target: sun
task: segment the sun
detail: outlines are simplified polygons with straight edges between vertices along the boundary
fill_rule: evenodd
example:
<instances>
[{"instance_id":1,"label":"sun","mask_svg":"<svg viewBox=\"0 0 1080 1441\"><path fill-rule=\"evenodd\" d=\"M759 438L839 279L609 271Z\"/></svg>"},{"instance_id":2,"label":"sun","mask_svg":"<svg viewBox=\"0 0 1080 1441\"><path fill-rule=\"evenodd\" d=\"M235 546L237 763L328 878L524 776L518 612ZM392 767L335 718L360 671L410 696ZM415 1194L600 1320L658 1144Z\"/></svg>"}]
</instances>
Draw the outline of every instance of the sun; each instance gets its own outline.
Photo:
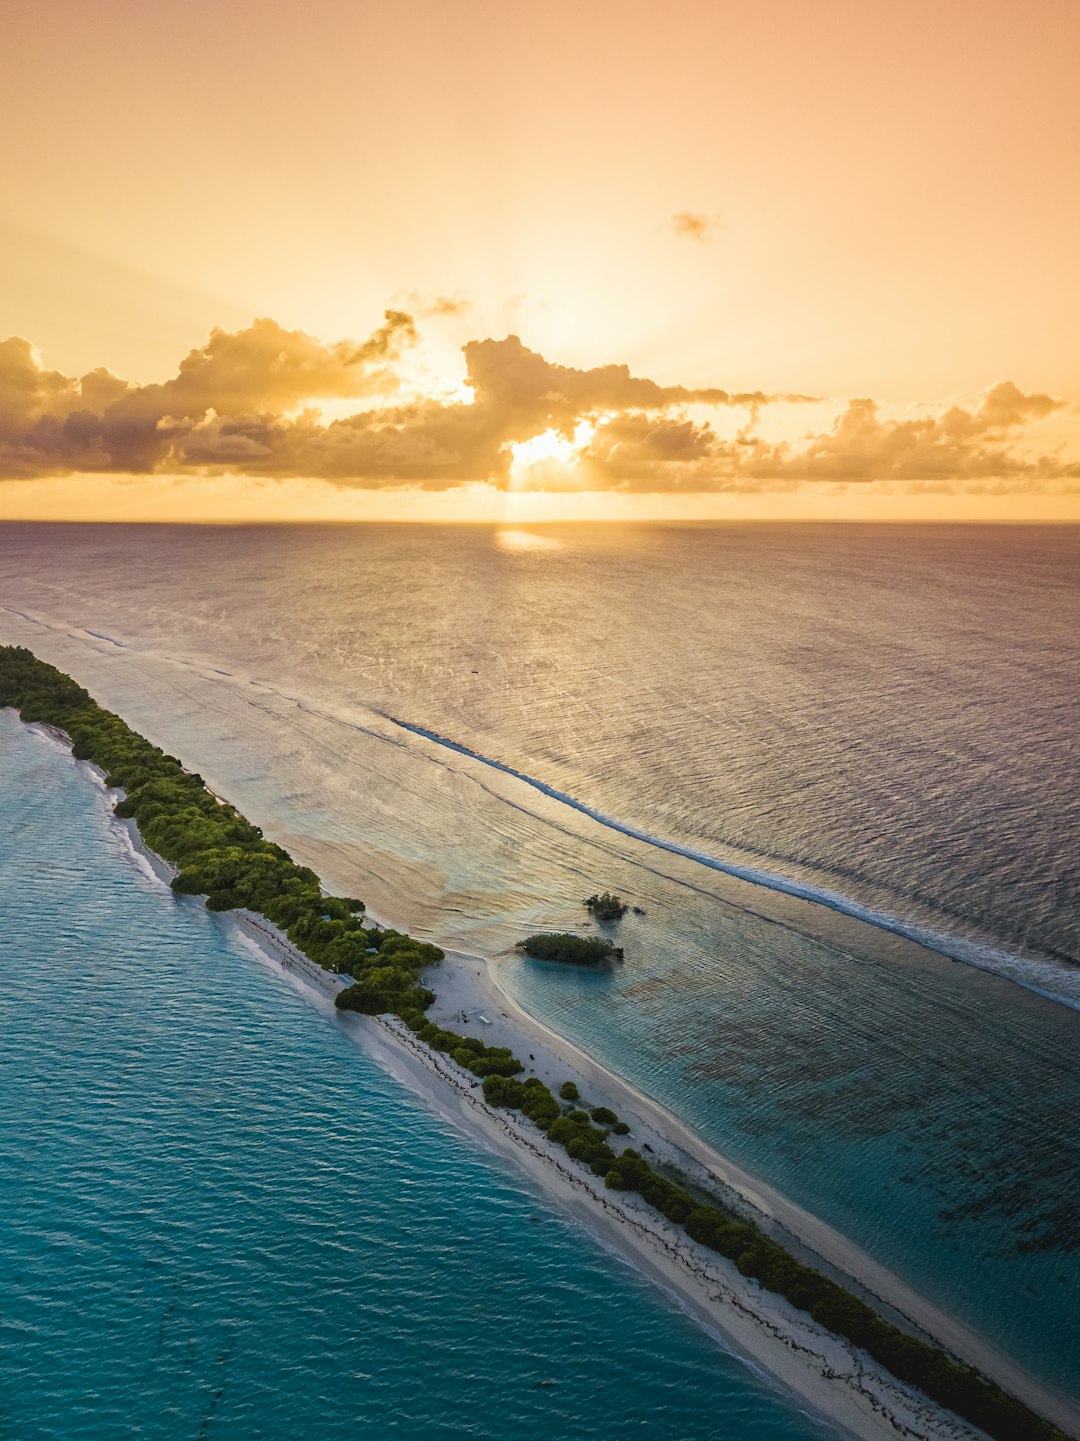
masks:
<instances>
[{"instance_id":1,"label":"sun","mask_svg":"<svg viewBox=\"0 0 1080 1441\"><path fill-rule=\"evenodd\" d=\"M572 435L568 437L556 429L549 429L522 442L516 442L509 445L511 456L510 472L513 483L520 485L530 480L534 482L542 475L550 477L553 472L565 472L567 478L580 464L584 451L595 432L595 423L583 420L578 422Z\"/></svg>"}]
</instances>

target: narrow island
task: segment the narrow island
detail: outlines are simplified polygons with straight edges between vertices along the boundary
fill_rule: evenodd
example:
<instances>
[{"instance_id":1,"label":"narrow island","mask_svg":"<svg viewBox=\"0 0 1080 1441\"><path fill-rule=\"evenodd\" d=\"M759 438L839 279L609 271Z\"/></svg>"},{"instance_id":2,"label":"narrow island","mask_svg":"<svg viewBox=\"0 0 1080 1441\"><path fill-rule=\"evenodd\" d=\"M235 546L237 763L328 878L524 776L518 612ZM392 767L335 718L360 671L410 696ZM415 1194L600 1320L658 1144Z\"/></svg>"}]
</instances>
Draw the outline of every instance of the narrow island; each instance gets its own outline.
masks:
<instances>
[{"instance_id":1,"label":"narrow island","mask_svg":"<svg viewBox=\"0 0 1080 1441\"><path fill-rule=\"evenodd\" d=\"M444 960L441 948L367 921L361 901L325 894L314 871L299 864L228 804L210 793L202 779L97 704L75 681L21 647L0 647L0 705L17 709L23 720L50 728L69 739L74 756L100 768L107 786L122 792L114 812L134 822L146 846L175 867L171 888L183 896L203 896L209 910L255 913L283 933L290 945L324 971L346 979L335 996L338 1009L397 1019L429 1053L441 1053L473 1077L491 1111L516 1112L607 1192L632 1193L691 1242L733 1263L739 1273L772 1292L903 1382L997 1441L1067 1441L1066 1433L968 1364L884 1318L869 1302L797 1257L752 1222L669 1166L656 1163L626 1141L631 1129L610 1107L586 1105L573 1081L563 1084L557 1095L506 1046L491 1046L429 1020L436 993L420 982L420 972ZM575 961L618 952L611 942L555 935L531 937L521 945L525 953Z\"/></svg>"}]
</instances>

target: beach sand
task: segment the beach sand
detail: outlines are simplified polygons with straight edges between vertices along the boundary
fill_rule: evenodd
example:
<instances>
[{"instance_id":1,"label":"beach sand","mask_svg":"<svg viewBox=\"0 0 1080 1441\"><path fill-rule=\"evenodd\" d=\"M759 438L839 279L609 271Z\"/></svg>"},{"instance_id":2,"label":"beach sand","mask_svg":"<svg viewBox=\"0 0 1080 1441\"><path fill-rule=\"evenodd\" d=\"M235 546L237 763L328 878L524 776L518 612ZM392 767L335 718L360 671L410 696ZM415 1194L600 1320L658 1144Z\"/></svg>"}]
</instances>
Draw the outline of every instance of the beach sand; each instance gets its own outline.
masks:
<instances>
[{"instance_id":1,"label":"beach sand","mask_svg":"<svg viewBox=\"0 0 1080 1441\"><path fill-rule=\"evenodd\" d=\"M250 912L224 912L260 960L279 971L323 1012L336 1019L376 1061L473 1140L517 1165L550 1201L585 1227L600 1244L645 1276L732 1352L808 1410L862 1441L901 1437L933 1441L978 1441L982 1433L903 1384L866 1356L690 1238L631 1193L613 1192L518 1113L487 1107L478 1081L446 1055L428 1050L399 1019L336 1012L332 997L347 982L312 965L277 928ZM450 1029L510 1048L525 1064L525 1076L537 1075L556 1092L563 1081L574 1080L588 1106L607 1105L632 1127L625 1143L645 1152L655 1165L672 1166L734 1210L750 1217L799 1256L877 1300L888 1317L968 1361L1073 1436L1080 1438L1080 1415L1068 1401L1045 1387L973 1331L927 1302L840 1235L710 1148L670 1113L524 1012L498 984L496 967L477 957L449 951L444 962L429 968L424 979L438 995L430 1016ZM139 866L167 885L175 869L145 847L133 822L117 821ZM102 786L105 780L97 768L81 762Z\"/></svg>"}]
</instances>

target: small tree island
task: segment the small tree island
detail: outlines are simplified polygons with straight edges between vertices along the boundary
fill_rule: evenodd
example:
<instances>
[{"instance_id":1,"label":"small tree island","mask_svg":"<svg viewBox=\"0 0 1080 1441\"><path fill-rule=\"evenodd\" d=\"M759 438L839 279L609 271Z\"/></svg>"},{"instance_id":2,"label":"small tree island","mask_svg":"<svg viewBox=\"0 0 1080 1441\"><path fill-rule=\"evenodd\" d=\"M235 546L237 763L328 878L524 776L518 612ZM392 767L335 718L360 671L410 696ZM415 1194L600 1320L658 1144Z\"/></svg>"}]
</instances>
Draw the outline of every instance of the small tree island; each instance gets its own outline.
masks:
<instances>
[{"instance_id":1,"label":"small tree island","mask_svg":"<svg viewBox=\"0 0 1080 1441\"><path fill-rule=\"evenodd\" d=\"M608 891L599 894L595 894L586 899L583 903L588 911L599 920L603 922L613 922L619 920L629 908L627 903L622 900L619 896Z\"/></svg>"},{"instance_id":2,"label":"small tree island","mask_svg":"<svg viewBox=\"0 0 1080 1441\"><path fill-rule=\"evenodd\" d=\"M571 933L538 933L518 943L517 948L536 958L590 966L601 966L623 958L623 950L615 946L611 940L578 936Z\"/></svg>"}]
</instances>

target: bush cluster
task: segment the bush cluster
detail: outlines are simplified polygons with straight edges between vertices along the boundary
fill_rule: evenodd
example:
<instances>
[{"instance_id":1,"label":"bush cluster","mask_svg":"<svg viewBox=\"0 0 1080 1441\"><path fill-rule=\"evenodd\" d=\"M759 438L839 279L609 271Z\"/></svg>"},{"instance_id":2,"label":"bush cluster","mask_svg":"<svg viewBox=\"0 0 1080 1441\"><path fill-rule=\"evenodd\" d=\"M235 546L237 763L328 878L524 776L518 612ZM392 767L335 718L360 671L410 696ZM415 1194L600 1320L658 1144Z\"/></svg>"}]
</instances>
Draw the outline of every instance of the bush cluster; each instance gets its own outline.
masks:
<instances>
[{"instance_id":1,"label":"bush cluster","mask_svg":"<svg viewBox=\"0 0 1080 1441\"><path fill-rule=\"evenodd\" d=\"M535 1077L522 1081L492 1077L484 1081L485 1099L494 1106L520 1110L533 1121L550 1139L563 1147L572 1158L590 1166L596 1175L606 1175L612 1165L617 1163L615 1152L606 1144L610 1131L593 1125L588 1112L580 1109L562 1110L558 1100L544 1083ZM577 1098L577 1089L571 1081L563 1084L561 1095L570 1089Z\"/></svg>"},{"instance_id":2,"label":"bush cluster","mask_svg":"<svg viewBox=\"0 0 1080 1441\"><path fill-rule=\"evenodd\" d=\"M335 1000L337 1008L372 1015L392 1013L408 1016L422 1016L435 999L433 992L418 984L418 973L426 966L442 959L444 953L438 947L417 941L394 930L383 931L370 927L355 931L345 927L339 930L335 921L321 920L312 937L288 931L291 939L323 967L354 977L354 984L339 992Z\"/></svg>"},{"instance_id":3,"label":"bush cluster","mask_svg":"<svg viewBox=\"0 0 1080 1441\"><path fill-rule=\"evenodd\" d=\"M573 964L597 966L622 958L623 953L610 939L579 936L571 933L539 933L528 937L518 943L518 949L539 959L567 962Z\"/></svg>"},{"instance_id":4,"label":"bush cluster","mask_svg":"<svg viewBox=\"0 0 1080 1441\"><path fill-rule=\"evenodd\" d=\"M933 1345L911 1336L883 1319L864 1301L802 1262L750 1224L736 1220L716 1207L697 1207L685 1218L685 1229L692 1238L734 1261L742 1274L758 1279L766 1289L783 1295L799 1309L809 1312L819 1324L865 1351L898 1378L913 1385L999 1441L1065 1441L1061 1432L970 1367L961 1364Z\"/></svg>"},{"instance_id":5,"label":"bush cluster","mask_svg":"<svg viewBox=\"0 0 1080 1441\"><path fill-rule=\"evenodd\" d=\"M591 895L583 903L590 913L603 922L610 923L622 918L629 906L616 894L606 891L602 893Z\"/></svg>"},{"instance_id":6,"label":"bush cluster","mask_svg":"<svg viewBox=\"0 0 1080 1441\"><path fill-rule=\"evenodd\" d=\"M478 1077L506 1079L515 1076L525 1068L507 1047L488 1046L479 1038L462 1036L427 1020L424 1015L405 1014L404 1019L420 1040L433 1049L448 1053L455 1062Z\"/></svg>"},{"instance_id":7,"label":"bush cluster","mask_svg":"<svg viewBox=\"0 0 1080 1441\"><path fill-rule=\"evenodd\" d=\"M868 1304L795 1257L756 1227L714 1206L707 1206L681 1186L658 1173L636 1150L628 1148L616 1155L606 1143L609 1132L590 1125L587 1112L576 1110L557 1116L558 1101L539 1080L505 1083L484 1082L485 1095L491 1104L513 1107L530 1116L547 1135L605 1179L607 1188L634 1192L699 1243L734 1261L742 1274L758 1279L765 1288L783 1295L797 1308L811 1314L816 1322L867 1352L896 1377L915 1386L998 1441L1067 1441L1063 1433L973 1369L951 1358L938 1347L911 1336L879 1317ZM611 1115L607 1108L594 1108L592 1117ZM570 1088L578 1100L575 1084L564 1083L563 1094Z\"/></svg>"}]
</instances>

